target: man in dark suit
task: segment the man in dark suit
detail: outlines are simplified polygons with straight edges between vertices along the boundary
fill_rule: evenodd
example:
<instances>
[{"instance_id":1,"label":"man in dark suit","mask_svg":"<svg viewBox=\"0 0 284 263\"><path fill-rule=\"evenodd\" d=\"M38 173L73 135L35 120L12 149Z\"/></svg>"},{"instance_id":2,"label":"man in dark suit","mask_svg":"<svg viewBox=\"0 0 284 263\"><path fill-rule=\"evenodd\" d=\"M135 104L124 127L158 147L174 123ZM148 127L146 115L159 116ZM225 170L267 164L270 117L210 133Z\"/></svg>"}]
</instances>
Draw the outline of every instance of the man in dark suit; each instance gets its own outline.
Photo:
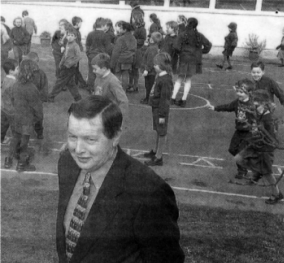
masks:
<instances>
[{"instance_id":1,"label":"man in dark suit","mask_svg":"<svg viewBox=\"0 0 284 263\"><path fill-rule=\"evenodd\" d=\"M69 110L68 129L68 149L62 152L58 164L59 188L59 198L56 235L57 249L60 263L66 262L75 263L110 263L114 262L129 263L180 263L184 262L184 254L179 244L180 234L177 222L179 214L174 194L170 186L149 168L126 154L121 149L118 144L121 133L122 115L118 106L109 100L100 96L93 95L72 104Z\"/></svg>"}]
</instances>

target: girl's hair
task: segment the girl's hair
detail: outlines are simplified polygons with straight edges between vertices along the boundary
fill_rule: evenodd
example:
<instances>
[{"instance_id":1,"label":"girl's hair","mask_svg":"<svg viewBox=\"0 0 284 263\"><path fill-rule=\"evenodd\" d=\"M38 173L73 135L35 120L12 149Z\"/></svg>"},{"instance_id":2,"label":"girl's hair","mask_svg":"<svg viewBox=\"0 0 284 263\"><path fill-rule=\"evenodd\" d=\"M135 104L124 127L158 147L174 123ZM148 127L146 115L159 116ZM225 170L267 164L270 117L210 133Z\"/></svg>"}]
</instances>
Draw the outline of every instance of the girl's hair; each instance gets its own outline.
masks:
<instances>
[{"instance_id":1,"label":"girl's hair","mask_svg":"<svg viewBox=\"0 0 284 263\"><path fill-rule=\"evenodd\" d=\"M109 31L114 32L113 23L111 19L107 18L104 20L106 21L106 25L109 27Z\"/></svg>"},{"instance_id":2,"label":"girl's hair","mask_svg":"<svg viewBox=\"0 0 284 263\"><path fill-rule=\"evenodd\" d=\"M93 29L101 28L106 25L106 19L105 19L101 17L100 17L98 18L97 18L93 26Z\"/></svg>"},{"instance_id":3,"label":"girl's hair","mask_svg":"<svg viewBox=\"0 0 284 263\"><path fill-rule=\"evenodd\" d=\"M21 17L17 17L13 20L13 24L16 28L16 23L15 23L17 19L18 21L18 18L21 22L21 24L23 24L22 19Z\"/></svg>"},{"instance_id":4,"label":"girl's hair","mask_svg":"<svg viewBox=\"0 0 284 263\"><path fill-rule=\"evenodd\" d=\"M23 84L32 81L32 80L34 77L34 71L38 71L39 69L38 64L33 61L29 59L26 59L22 61L19 67L19 71L18 80Z\"/></svg>"},{"instance_id":5,"label":"girl's hair","mask_svg":"<svg viewBox=\"0 0 284 263\"><path fill-rule=\"evenodd\" d=\"M185 16L183 15L178 15L178 18L181 22L182 20L182 22L186 27L187 23L187 20Z\"/></svg>"},{"instance_id":6,"label":"girl's hair","mask_svg":"<svg viewBox=\"0 0 284 263\"><path fill-rule=\"evenodd\" d=\"M135 22L134 21L134 26L137 28L144 26L145 26L144 17L144 15L142 13L138 12L137 13L133 13L132 19L133 18Z\"/></svg>"},{"instance_id":7,"label":"girl's hair","mask_svg":"<svg viewBox=\"0 0 284 263\"><path fill-rule=\"evenodd\" d=\"M162 53L158 53L154 58L154 64L159 66L160 69L167 72L168 74L172 74L172 71L171 58L169 54L165 52L160 52Z\"/></svg>"},{"instance_id":8,"label":"girl's hair","mask_svg":"<svg viewBox=\"0 0 284 263\"><path fill-rule=\"evenodd\" d=\"M151 13L153 14L150 14L150 17L152 21L160 27L161 27L160 22L160 21L155 13Z\"/></svg>"},{"instance_id":9,"label":"girl's hair","mask_svg":"<svg viewBox=\"0 0 284 263\"><path fill-rule=\"evenodd\" d=\"M65 23L63 24L69 23L67 19L62 19L59 21L59 25L61 23Z\"/></svg>"},{"instance_id":10,"label":"girl's hair","mask_svg":"<svg viewBox=\"0 0 284 263\"><path fill-rule=\"evenodd\" d=\"M132 29L131 25L129 25L131 24L123 21L122 21L120 25L117 26L121 28L124 30L126 30L126 32L130 32Z\"/></svg>"},{"instance_id":11,"label":"girl's hair","mask_svg":"<svg viewBox=\"0 0 284 263\"><path fill-rule=\"evenodd\" d=\"M178 23L174 21L170 21L165 24L174 30L175 31L173 32L177 34L179 27L178 28Z\"/></svg>"},{"instance_id":12,"label":"girl's hair","mask_svg":"<svg viewBox=\"0 0 284 263\"><path fill-rule=\"evenodd\" d=\"M199 48L201 47L201 39L200 34L199 34L197 29L198 21L196 18L190 18L187 20L187 24L184 39L184 43L187 44L189 43L191 36L190 37L190 33L193 29L195 35L196 43L196 47Z\"/></svg>"}]
</instances>

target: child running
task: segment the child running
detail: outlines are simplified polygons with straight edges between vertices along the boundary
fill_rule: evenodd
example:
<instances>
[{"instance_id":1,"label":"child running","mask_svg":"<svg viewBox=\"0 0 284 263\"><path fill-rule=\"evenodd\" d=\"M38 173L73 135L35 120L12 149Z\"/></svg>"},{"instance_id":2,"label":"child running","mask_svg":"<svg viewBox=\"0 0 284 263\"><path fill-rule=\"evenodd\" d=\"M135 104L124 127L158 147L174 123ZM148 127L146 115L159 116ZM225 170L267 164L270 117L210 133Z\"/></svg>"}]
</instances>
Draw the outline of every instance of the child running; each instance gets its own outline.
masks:
<instances>
[{"instance_id":1,"label":"child running","mask_svg":"<svg viewBox=\"0 0 284 263\"><path fill-rule=\"evenodd\" d=\"M150 93L155 81L156 73L154 66L154 58L159 52L159 48L158 46L162 39L162 35L158 32L154 32L151 36L149 45L147 48L145 53L143 57L143 64L141 68L143 72L143 74L142 74L145 78L145 84L146 94L145 98L140 101L140 103L144 104L148 104L149 100Z\"/></svg>"},{"instance_id":2,"label":"child running","mask_svg":"<svg viewBox=\"0 0 284 263\"><path fill-rule=\"evenodd\" d=\"M177 39L178 28L178 23L174 21L170 21L166 23L166 32L167 34L164 40L161 48L161 52L165 52L169 54L171 58L172 70L175 75L177 67L178 59L178 55L174 47L176 45Z\"/></svg>"},{"instance_id":3,"label":"child running","mask_svg":"<svg viewBox=\"0 0 284 263\"><path fill-rule=\"evenodd\" d=\"M16 82L16 80L18 73L19 68L18 65L17 61L13 59L7 59L3 64L2 66L6 75L3 80L3 82L1 86L1 143L6 144L8 141L5 137L8 130L12 123L14 116L15 112L14 107L12 101L13 101L12 92L13 87Z\"/></svg>"},{"instance_id":4,"label":"child running","mask_svg":"<svg viewBox=\"0 0 284 263\"><path fill-rule=\"evenodd\" d=\"M191 80L193 75L202 73L202 54L208 54L212 46L211 42L202 34L197 31L198 22L196 18L188 18L188 24L185 31L178 35L178 39L175 48L179 55L179 68L178 77L174 85L174 90L172 96L171 104L175 104L181 107L185 107L188 94L191 88ZM179 91L181 84L185 78L185 82L184 89L182 99L176 102L176 97Z\"/></svg>"},{"instance_id":5,"label":"child running","mask_svg":"<svg viewBox=\"0 0 284 263\"><path fill-rule=\"evenodd\" d=\"M22 60L23 55L26 55L27 53L27 44L28 44L30 40L30 36L26 29L23 26L21 17L16 17L13 22L14 26L12 29L10 33L10 37L12 41L13 45L14 58L20 63Z\"/></svg>"},{"instance_id":6,"label":"child running","mask_svg":"<svg viewBox=\"0 0 284 263\"><path fill-rule=\"evenodd\" d=\"M264 90L269 93L269 97L271 102L274 102L274 96L275 96L279 99L280 103L284 106L284 92L274 80L265 75L265 66L263 62L262 61L258 61L251 64L251 75L255 83L255 89L258 90Z\"/></svg>"},{"instance_id":7,"label":"child running","mask_svg":"<svg viewBox=\"0 0 284 263\"><path fill-rule=\"evenodd\" d=\"M77 32L76 28L70 27L67 32L67 40L68 42L62 58L59 65L60 72L55 84L51 92L48 96L48 102L54 102L54 98L58 95L65 86L67 86L69 90L75 101L81 100L81 96L76 85L75 81L75 77L77 69L77 64L81 58L81 54L79 46L76 42Z\"/></svg>"},{"instance_id":8,"label":"child running","mask_svg":"<svg viewBox=\"0 0 284 263\"><path fill-rule=\"evenodd\" d=\"M153 128L156 132L156 142L155 149L149 152L144 154L144 157L152 159L145 162L146 165L151 166L163 166L163 160L162 155L166 142L166 137L167 133L168 121L170 109L170 101L173 88L171 61L169 54L165 53L160 53L154 57L154 67L157 73L157 77L154 88L154 94L151 101L152 103Z\"/></svg>"},{"instance_id":9,"label":"child running","mask_svg":"<svg viewBox=\"0 0 284 263\"><path fill-rule=\"evenodd\" d=\"M131 26L128 22L123 22L119 25L120 29L120 33L123 35L119 37L116 42L113 49L111 59L111 68L119 80L121 77L122 86L125 92L129 85L129 75L131 71L134 60L137 47L137 42L135 38L131 32Z\"/></svg>"},{"instance_id":10,"label":"child running","mask_svg":"<svg viewBox=\"0 0 284 263\"><path fill-rule=\"evenodd\" d=\"M279 67L284 67L284 29L283 27L282 33L283 37L282 37L280 45L279 44L276 48L276 50L279 50L277 56L280 60L281 65L280 63Z\"/></svg>"},{"instance_id":11,"label":"child running","mask_svg":"<svg viewBox=\"0 0 284 263\"><path fill-rule=\"evenodd\" d=\"M236 31L237 27L237 24L233 22L231 22L228 26L230 32L229 33L225 38L225 42L223 54L223 60L222 64L216 64L217 67L221 69L223 69L225 63L227 60L228 66L226 69L226 70L230 70L233 68L231 64L230 58L232 55L234 50L237 46L238 40L238 36Z\"/></svg>"},{"instance_id":12,"label":"child running","mask_svg":"<svg viewBox=\"0 0 284 263\"><path fill-rule=\"evenodd\" d=\"M248 140L248 146L235 156L235 159L238 164L251 170L253 174L251 184L255 183L262 177L266 179L271 189L272 194L270 198L265 201L266 204L275 204L283 199L283 195L279 189L272 171L272 167L274 159L274 151L278 145L275 132L276 130L273 114L275 107L271 102L269 94L264 90L256 90L253 94L254 104L256 108L255 117L255 121L251 126L251 130L252 136L250 140Z\"/></svg>"},{"instance_id":13,"label":"child running","mask_svg":"<svg viewBox=\"0 0 284 263\"><path fill-rule=\"evenodd\" d=\"M34 130L34 124L43 120L43 107L38 90L31 81L33 77L34 68L39 67L32 61L27 59L22 61L19 68L19 73L18 80L14 86L12 91L13 104L15 111L13 122L11 126L12 134L12 139L10 143L9 154L5 159L5 168L11 168L13 163L13 156L19 160L16 168L17 171L34 171L36 170L35 166L30 164L30 155L28 151L28 146L30 137Z\"/></svg>"},{"instance_id":14,"label":"child running","mask_svg":"<svg viewBox=\"0 0 284 263\"><path fill-rule=\"evenodd\" d=\"M230 145L228 150L231 155L236 156L246 145L246 139L251 136L250 128L252 119L252 113L254 106L252 97L252 93L254 89L254 83L248 79L244 79L237 82L234 87L235 91L236 91L237 99L228 104L216 106L209 105L208 108L215 111L220 112L235 112L235 131L231 140ZM236 179L240 179L244 178L247 174L247 169L237 163L237 168L238 172L235 176Z\"/></svg>"}]
</instances>

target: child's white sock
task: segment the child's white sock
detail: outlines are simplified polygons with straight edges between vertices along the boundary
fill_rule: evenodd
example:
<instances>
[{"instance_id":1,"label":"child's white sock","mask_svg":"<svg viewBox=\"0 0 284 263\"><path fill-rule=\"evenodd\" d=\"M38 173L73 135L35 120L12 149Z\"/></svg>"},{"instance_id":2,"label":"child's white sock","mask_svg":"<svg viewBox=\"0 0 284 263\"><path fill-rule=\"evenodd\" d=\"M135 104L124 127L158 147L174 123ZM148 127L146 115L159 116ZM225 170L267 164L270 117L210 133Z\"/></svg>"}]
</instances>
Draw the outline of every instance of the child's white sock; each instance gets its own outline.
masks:
<instances>
[{"instance_id":1,"label":"child's white sock","mask_svg":"<svg viewBox=\"0 0 284 263\"><path fill-rule=\"evenodd\" d=\"M177 81L176 83L175 81L173 93L172 95L172 99L175 99L178 92L181 86L181 82Z\"/></svg>"},{"instance_id":2,"label":"child's white sock","mask_svg":"<svg viewBox=\"0 0 284 263\"><path fill-rule=\"evenodd\" d=\"M184 86L184 90L182 100L186 101L188 94L191 88L191 80L188 80L185 84Z\"/></svg>"}]
</instances>

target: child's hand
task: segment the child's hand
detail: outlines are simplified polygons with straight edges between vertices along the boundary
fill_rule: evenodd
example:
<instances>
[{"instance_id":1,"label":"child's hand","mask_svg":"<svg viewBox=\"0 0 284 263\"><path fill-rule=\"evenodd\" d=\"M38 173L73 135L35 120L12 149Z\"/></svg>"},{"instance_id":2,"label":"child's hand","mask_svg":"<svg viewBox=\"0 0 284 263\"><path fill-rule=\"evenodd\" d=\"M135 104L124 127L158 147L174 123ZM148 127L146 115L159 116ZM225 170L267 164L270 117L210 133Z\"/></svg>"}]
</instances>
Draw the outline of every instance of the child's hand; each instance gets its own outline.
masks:
<instances>
[{"instance_id":1,"label":"child's hand","mask_svg":"<svg viewBox=\"0 0 284 263\"><path fill-rule=\"evenodd\" d=\"M61 52L62 54L65 50L65 47L61 47Z\"/></svg>"},{"instance_id":2,"label":"child's hand","mask_svg":"<svg viewBox=\"0 0 284 263\"><path fill-rule=\"evenodd\" d=\"M215 107L214 106L210 104L210 105L205 106L209 109L214 111L215 109Z\"/></svg>"},{"instance_id":3,"label":"child's hand","mask_svg":"<svg viewBox=\"0 0 284 263\"><path fill-rule=\"evenodd\" d=\"M165 122L165 118L159 118L159 124L164 124Z\"/></svg>"},{"instance_id":4,"label":"child's hand","mask_svg":"<svg viewBox=\"0 0 284 263\"><path fill-rule=\"evenodd\" d=\"M144 75L144 77L148 75L148 71L146 70L145 69L142 75L143 77Z\"/></svg>"}]
</instances>

